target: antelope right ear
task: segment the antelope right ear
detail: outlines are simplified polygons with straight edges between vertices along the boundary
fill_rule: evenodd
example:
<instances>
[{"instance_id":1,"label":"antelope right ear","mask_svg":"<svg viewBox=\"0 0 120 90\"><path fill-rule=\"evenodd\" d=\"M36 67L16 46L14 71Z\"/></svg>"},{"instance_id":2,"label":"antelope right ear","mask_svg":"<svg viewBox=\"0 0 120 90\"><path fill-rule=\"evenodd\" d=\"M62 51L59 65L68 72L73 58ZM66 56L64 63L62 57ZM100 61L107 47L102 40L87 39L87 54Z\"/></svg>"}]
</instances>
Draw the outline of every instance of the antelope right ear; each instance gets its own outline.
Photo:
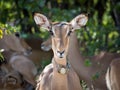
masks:
<instances>
[{"instance_id":1,"label":"antelope right ear","mask_svg":"<svg viewBox=\"0 0 120 90\"><path fill-rule=\"evenodd\" d=\"M77 29L79 29L84 26L85 26L88 20L88 16L84 14L81 14L79 15L73 19L70 23L72 25L73 29L73 31Z\"/></svg>"},{"instance_id":2,"label":"antelope right ear","mask_svg":"<svg viewBox=\"0 0 120 90\"><path fill-rule=\"evenodd\" d=\"M35 13L34 16L35 23L41 27L47 29L48 31L51 27L50 23L46 16L43 15L38 13Z\"/></svg>"}]
</instances>

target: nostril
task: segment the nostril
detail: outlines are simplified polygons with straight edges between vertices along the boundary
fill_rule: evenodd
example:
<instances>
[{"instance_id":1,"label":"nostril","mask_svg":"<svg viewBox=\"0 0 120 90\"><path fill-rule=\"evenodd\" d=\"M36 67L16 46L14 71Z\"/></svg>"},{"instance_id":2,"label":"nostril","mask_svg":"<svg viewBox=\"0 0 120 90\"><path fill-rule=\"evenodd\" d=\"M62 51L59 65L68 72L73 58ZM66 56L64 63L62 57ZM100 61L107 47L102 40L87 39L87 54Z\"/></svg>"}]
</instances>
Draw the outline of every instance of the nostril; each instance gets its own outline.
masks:
<instances>
[{"instance_id":1,"label":"nostril","mask_svg":"<svg viewBox=\"0 0 120 90\"><path fill-rule=\"evenodd\" d=\"M57 51L57 53L61 54L61 55L66 51Z\"/></svg>"}]
</instances>

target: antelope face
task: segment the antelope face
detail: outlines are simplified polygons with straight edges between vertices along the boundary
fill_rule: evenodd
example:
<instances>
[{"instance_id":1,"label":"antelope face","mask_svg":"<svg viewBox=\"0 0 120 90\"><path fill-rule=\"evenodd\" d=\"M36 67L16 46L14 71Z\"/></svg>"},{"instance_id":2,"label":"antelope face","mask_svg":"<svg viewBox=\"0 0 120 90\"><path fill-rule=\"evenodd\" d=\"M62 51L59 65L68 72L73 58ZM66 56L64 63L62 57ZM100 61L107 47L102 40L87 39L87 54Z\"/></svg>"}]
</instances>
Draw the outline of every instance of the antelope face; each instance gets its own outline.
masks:
<instances>
[{"instance_id":1,"label":"antelope face","mask_svg":"<svg viewBox=\"0 0 120 90\"><path fill-rule=\"evenodd\" d=\"M49 22L49 21L46 16L43 15L38 13L35 13L34 18L35 21L37 25L39 25L41 27L46 29L50 32L52 41L52 47L54 54L55 57L63 58L66 57L68 50L70 36L71 32L72 32L77 29L79 29L87 23L88 17L86 15L82 14L76 17L70 22L62 22L53 24Z\"/></svg>"},{"instance_id":2,"label":"antelope face","mask_svg":"<svg viewBox=\"0 0 120 90\"><path fill-rule=\"evenodd\" d=\"M68 49L69 43L70 35L72 31L71 32L72 28L71 30L71 25L69 23L61 22L62 23L57 23L52 25L51 30L49 31L51 35L52 43L52 48L55 56L61 58L62 58L66 57Z\"/></svg>"}]
</instances>

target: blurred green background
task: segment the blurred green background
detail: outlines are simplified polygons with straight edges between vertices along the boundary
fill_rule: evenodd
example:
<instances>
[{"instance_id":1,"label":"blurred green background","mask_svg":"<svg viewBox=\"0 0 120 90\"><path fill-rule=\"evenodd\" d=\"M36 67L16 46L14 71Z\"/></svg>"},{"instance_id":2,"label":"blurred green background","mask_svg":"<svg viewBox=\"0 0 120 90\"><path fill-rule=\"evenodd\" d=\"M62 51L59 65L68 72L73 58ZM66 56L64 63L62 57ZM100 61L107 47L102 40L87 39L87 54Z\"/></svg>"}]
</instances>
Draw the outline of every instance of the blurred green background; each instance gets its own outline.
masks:
<instances>
[{"instance_id":1,"label":"blurred green background","mask_svg":"<svg viewBox=\"0 0 120 90\"><path fill-rule=\"evenodd\" d=\"M77 31L77 35L80 43L80 48L84 55L93 55L97 54L101 51L118 52L119 54L120 50L120 1L118 0L0 0L0 27L2 27L2 25L7 25L12 27L8 27L8 29L11 29L13 26L17 28L21 33L23 37L30 37L31 35L37 37L44 39L48 38L49 34L45 31L40 30L36 25L33 19L33 16L36 11L45 15L52 21L68 21L72 20L75 16L81 13L85 13L89 14L89 20L85 28L81 29Z\"/></svg>"}]
</instances>

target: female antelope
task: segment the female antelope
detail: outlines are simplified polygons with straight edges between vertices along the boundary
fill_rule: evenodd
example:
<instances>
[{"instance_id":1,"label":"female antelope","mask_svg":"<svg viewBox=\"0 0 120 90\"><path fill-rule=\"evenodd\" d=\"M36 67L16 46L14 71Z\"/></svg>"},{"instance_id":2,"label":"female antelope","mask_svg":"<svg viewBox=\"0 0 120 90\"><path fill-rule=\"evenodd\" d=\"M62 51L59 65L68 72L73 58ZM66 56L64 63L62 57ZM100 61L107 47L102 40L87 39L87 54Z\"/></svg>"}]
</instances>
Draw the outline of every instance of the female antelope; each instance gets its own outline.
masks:
<instances>
[{"instance_id":1,"label":"female antelope","mask_svg":"<svg viewBox=\"0 0 120 90\"><path fill-rule=\"evenodd\" d=\"M80 27L85 25L88 19L86 15L82 14L73 19L70 23L66 22L63 22L51 24L48 20L47 17L41 14L36 13L34 17L34 19L37 25L46 29L51 33L52 43L52 48L54 55L52 61L52 63L45 67L45 68L41 74L38 81L36 90L82 90L80 83L80 81L76 73L73 69L67 57L68 53L69 44L70 36L75 29L79 29Z\"/></svg>"}]
</instances>

